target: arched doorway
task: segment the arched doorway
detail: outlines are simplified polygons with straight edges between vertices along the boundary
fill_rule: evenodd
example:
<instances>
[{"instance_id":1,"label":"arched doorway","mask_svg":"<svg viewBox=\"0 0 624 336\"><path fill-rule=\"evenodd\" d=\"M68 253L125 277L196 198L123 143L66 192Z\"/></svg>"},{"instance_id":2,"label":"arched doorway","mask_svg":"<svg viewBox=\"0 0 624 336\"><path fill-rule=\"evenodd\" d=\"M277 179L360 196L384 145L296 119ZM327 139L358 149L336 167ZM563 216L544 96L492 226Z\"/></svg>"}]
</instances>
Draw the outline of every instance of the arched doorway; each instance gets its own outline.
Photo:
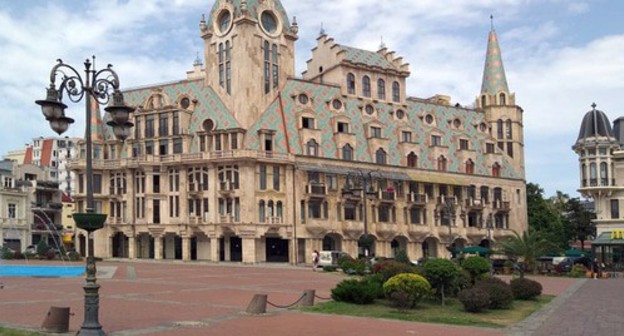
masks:
<instances>
[{"instance_id":1,"label":"arched doorway","mask_svg":"<svg viewBox=\"0 0 624 336\"><path fill-rule=\"evenodd\" d=\"M327 251L342 251L342 238L343 237L338 234L334 233L332 233L325 235L323 239L322 246L322 250Z\"/></svg>"},{"instance_id":2,"label":"arched doorway","mask_svg":"<svg viewBox=\"0 0 624 336\"><path fill-rule=\"evenodd\" d=\"M402 236L397 236L396 238L391 241L391 258L395 258L400 251L404 251L407 253L408 240L406 237Z\"/></svg>"},{"instance_id":3,"label":"arched doorway","mask_svg":"<svg viewBox=\"0 0 624 336\"><path fill-rule=\"evenodd\" d=\"M483 239L479 244L479 246L490 249L491 248L491 244L490 240L486 239Z\"/></svg>"},{"instance_id":4,"label":"arched doorway","mask_svg":"<svg viewBox=\"0 0 624 336\"><path fill-rule=\"evenodd\" d=\"M422 254L424 259L435 258L437 258L437 254L438 244L437 239L433 237L428 237L422 244Z\"/></svg>"},{"instance_id":5,"label":"arched doorway","mask_svg":"<svg viewBox=\"0 0 624 336\"><path fill-rule=\"evenodd\" d=\"M112 238L112 258L129 258L129 245L128 238L121 232L117 232Z\"/></svg>"},{"instance_id":6,"label":"arched doorway","mask_svg":"<svg viewBox=\"0 0 624 336\"><path fill-rule=\"evenodd\" d=\"M358 257L371 257L375 256L375 253L376 237L370 234L365 236L363 234L358 241Z\"/></svg>"}]
</instances>

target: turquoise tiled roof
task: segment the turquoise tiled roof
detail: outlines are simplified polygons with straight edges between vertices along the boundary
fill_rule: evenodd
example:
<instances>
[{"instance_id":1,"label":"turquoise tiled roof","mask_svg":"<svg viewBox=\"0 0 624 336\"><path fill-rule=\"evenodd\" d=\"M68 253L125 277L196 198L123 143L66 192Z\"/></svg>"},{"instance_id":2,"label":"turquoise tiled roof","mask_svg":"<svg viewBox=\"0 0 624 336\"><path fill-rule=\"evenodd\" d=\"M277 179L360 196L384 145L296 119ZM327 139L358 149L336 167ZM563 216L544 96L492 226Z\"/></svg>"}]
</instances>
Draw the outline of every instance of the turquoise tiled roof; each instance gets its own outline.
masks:
<instances>
[{"instance_id":1,"label":"turquoise tiled roof","mask_svg":"<svg viewBox=\"0 0 624 336\"><path fill-rule=\"evenodd\" d=\"M288 16L283 6L279 0L273 0L274 4L274 8L276 9L277 13L275 13L279 18L283 26L284 31L289 32L290 30L290 25L289 21ZM260 6L260 0L247 0L247 5L249 14L253 19L258 20L259 12L258 14L258 9ZM212 24L213 13L219 8L219 4L225 0L216 0L212 8L208 21L208 25L211 26ZM235 18L240 14L241 0L231 0L233 6L235 11L234 16Z\"/></svg>"},{"instance_id":2,"label":"turquoise tiled roof","mask_svg":"<svg viewBox=\"0 0 624 336\"><path fill-rule=\"evenodd\" d=\"M345 59L353 63L357 64L361 64L369 66L379 67L383 69L396 69L384 56L379 53L361 49L359 49L342 45L339 45L341 49L346 53Z\"/></svg>"}]
</instances>

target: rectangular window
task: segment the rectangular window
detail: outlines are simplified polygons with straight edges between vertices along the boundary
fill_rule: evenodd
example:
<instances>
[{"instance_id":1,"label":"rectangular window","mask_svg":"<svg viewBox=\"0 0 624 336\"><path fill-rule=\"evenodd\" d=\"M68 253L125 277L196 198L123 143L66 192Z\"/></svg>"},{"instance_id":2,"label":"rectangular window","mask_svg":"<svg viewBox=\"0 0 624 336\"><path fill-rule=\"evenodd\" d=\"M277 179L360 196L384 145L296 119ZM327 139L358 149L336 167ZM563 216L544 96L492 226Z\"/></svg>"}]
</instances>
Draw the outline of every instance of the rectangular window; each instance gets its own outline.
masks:
<instances>
[{"instance_id":1,"label":"rectangular window","mask_svg":"<svg viewBox=\"0 0 624 336\"><path fill-rule=\"evenodd\" d=\"M502 151L505 149L504 146L504 142L498 142L497 144L499 149Z\"/></svg>"},{"instance_id":2,"label":"rectangular window","mask_svg":"<svg viewBox=\"0 0 624 336\"><path fill-rule=\"evenodd\" d=\"M231 149L233 150L237 150L238 148L238 136L235 132L234 134L231 134Z\"/></svg>"},{"instance_id":3,"label":"rectangular window","mask_svg":"<svg viewBox=\"0 0 624 336\"><path fill-rule=\"evenodd\" d=\"M154 149L153 151L154 146L153 141L150 140L145 142L145 154L148 155L153 155L154 153Z\"/></svg>"},{"instance_id":4,"label":"rectangular window","mask_svg":"<svg viewBox=\"0 0 624 336\"><path fill-rule=\"evenodd\" d=\"M442 142L441 140L441 136L437 135L431 135L431 146L441 146Z\"/></svg>"},{"instance_id":5,"label":"rectangular window","mask_svg":"<svg viewBox=\"0 0 624 336\"><path fill-rule=\"evenodd\" d=\"M330 190L337 190L338 186L337 185L337 177L338 176L329 174L325 176L325 179L327 187Z\"/></svg>"},{"instance_id":6,"label":"rectangular window","mask_svg":"<svg viewBox=\"0 0 624 336\"><path fill-rule=\"evenodd\" d=\"M146 116L145 131L145 137L148 138L153 138L154 136L154 115L148 115Z\"/></svg>"},{"instance_id":7,"label":"rectangular window","mask_svg":"<svg viewBox=\"0 0 624 336\"><path fill-rule=\"evenodd\" d=\"M353 203L345 203L344 210L344 219L348 221L355 221L356 219L356 205Z\"/></svg>"},{"instance_id":8,"label":"rectangular window","mask_svg":"<svg viewBox=\"0 0 624 336\"><path fill-rule=\"evenodd\" d=\"M273 169L273 190L278 191L280 190L280 167L276 166L274 166Z\"/></svg>"},{"instance_id":9,"label":"rectangular window","mask_svg":"<svg viewBox=\"0 0 624 336\"><path fill-rule=\"evenodd\" d=\"M370 130L371 134L370 135L371 138L382 138L382 131L380 127L371 127Z\"/></svg>"},{"instance_id":10,"label":"rectangular window","mask_svg":"<svg viewBox=\"0 0 624 336\"><path fill-rule=\"evenodd\" d=\"M337 125L337 132L340 133L349 133L349 124L344 122L338 122Z\"/></svg>"},{"instance_id":11,"label":"rectangular window","mask_svg":"<svg viewBox=\"0 0 624 336\"><path fill-rule=\"evenodd\" d=\"M100 174L93 174L93 193L97 194L101 194L102 192L102 175Z\"/></svg>"},{"instance_id":12,"label":"rectangular window","mask_svg":"<svg viewBox=\"0 0 624 336\"><path fill-rule=\"evenodd\" d=\"M314 129L315 127L313 118L303 117L302 118L302 128L305 129Z\"/></svg>"},{"instance_id":13,"label":"rectangular window","mask_svg":"<svg viewBox=\"0 0 624 336\"><path fill-rule=\"evenodd\" d=\"M489 154L493 154L494 152L494 144L490 143L486 143L486 153Z\"/></svg>"},{"instance_id":14,"label":"rectangular window","mask_svg":"<svg viewBox=\"0 0 624 336\"><path fill-rule=\"evenodd\" d=\"M215 137L215 151L222 151L222 145L221 138L221 134L216 134Z\"/></svg>"},{"instance_id":15,"label":"rectangular window","mask_svg":"<svg viewBox=\"0 0 624 336\"><path fill-rule=\"evenodd\" d=\"M173 115L173 125L172 134L175 135L179 135L180 133L179 116L179 112L174 112Z\"/></svg>"},{"instance_id":16,"label":"rectangular window","mask_svg":"<svg viewBox=\"0 0 624 336\"><path fill-rule=\"evenodd\" d=\"M9 203L8 206L8 218L13 219L17 218L17 205L13 203Z\"/></svg>"},{"instance_id":17,"label":"rectangular window","mask_svg":"<svg viewBox=\"0 0 624 336\"><path fill-rule=\"evenodd\" d=\"M272 151L273 146L273 136L270 134L265 134L264 149L265 151L270 152Z\"/></svg>"},{"instance_id":18,"label":"rectangular window","mask_svg":"<svg viewBox=\"0 0 624 336\"><path fill-rule=\"evenodd\" d=\"M160 140L159 143L159 155L167 155L168 153L168 141L166 140Z\"/></svg>"},{"instance_id":19,"label":"rectangular window","mask_svg":"<svg viewBox=\"0 0 624 336\"><path fill-rule=\"evenodd\" d=\"M507 152L508 156L512 157L514 156L513 151L513 143L509 142L508 144L507 142Z\"/></svg>"},{"instance_id":20,"label":"rectangular window","mask_svg":"<svg viewBox=\"0 0 624 336\"><path fill-rule=\"evenodd\" d=\"M155 224L159 224L161 223L160 210L160 200L153 200L153 223Z\"/></svg>"},{"instance_id":21,"label":"rectangular window","mask_svg":"<svg viewBox=\"0 0 624 336\"><path fill-rule=\"evenodd\" d=\"M266 190L267 186L267 173L266 166L264 165L260 165L259 168L259 176L260 190Z\"/></svg>"},{"instance_id":22,"label":"rectangular window","mask_svg":"<svg viewBox=\"0 0 624 336\"><path fill-rule=\"evenodd\" d=\"M206 136L204 135L200 135L199 139L200 145L200 152L205 152L206 150Z\"/></svg>"},{"instance_id":23,"label":"rectangular window","mask_svg":"<svg viewBox=\"0 0 624 336\"><path fill-rule=\"evenodd\" d=\"M322 206L321 202L317 201L309 201L308 204L308 212L309 218L316 219L321 219L322 207Z\"/></svg>"},{"instance_id":24,"label":"rectangular window","mask_svg":"<svg viewBox=\"0 0 624 336\"><path fill-rule=\"evenodd\" d=\"M168 115L165 113L163 113L159 115L159 136L168 136Z\"/></svg>"},{"instance_id":25,"label":"rectangular window","mask_svg":"<svg viewBox=\"0 0 624 336\"><path fill-rule=\"evenodd\" d=\"M469 148L469 141L466 139L461 139L459 140L460 150L468 150Z\"/></svg>"},{"instance_id":26,"label":"rectangular window","mask_svg":"<svg viewBox=\"0 0 624 336\"><path fill-rule=\"evenodd\" d=\"M617 199L613 199L610 201L611 209L611 219L618 219L620 218L619 213L619 200Z\"/></svg>"},{"instance_id":27,"label":"rectangular window","mask_svg":"<svg viewBox=\"0 0 624 336\"><path fill-rule=\"evenodd\" d=\"M153 192L156 193L160 193L160 175L156 174L154 175L153 176Z\"/></svg>"},{"instance_id":28,"label":"rectangular window","mask_svg":"<svg viewBox=\"0 0 624 336\"><path fill-rule=\"evenodd\" d=\"M173 146L173 153L176 154L181 154L183 151L183 143L182 139L174 139Z\"/></svg>"},{"instance_id":29,"label":"rectangular window","mask_svg":"<svg viewBox=\"0 0 624 336\"><path fill-rule=\"evenodd\" d=\"M135 140L136 139L140 139L141 137L141 126L142 128L141 121L141 120L139 117L135 118L134 133Z\"/></svg>"},{"instance_id":30,"label":"rectangular window","mask_svg":"<svg viewBox=\"0 0 624 336\"><path fill-rule=\"evenodd\" d=\"M417 207L412 207L409 212L410 216L410 224L417 224L415 225L421 224L421 210Z\"/></svg>"},{"instance_id":31,"label":"rectangular window","mask_svg":"<svg viewBox=\"0 0 624 336\"><path fill-rule=\"evenodd\" d=\"M411 143L412 141L412 132L406 131L402 131L402 142L407 143Z\"/></svg>"}]
</instances>

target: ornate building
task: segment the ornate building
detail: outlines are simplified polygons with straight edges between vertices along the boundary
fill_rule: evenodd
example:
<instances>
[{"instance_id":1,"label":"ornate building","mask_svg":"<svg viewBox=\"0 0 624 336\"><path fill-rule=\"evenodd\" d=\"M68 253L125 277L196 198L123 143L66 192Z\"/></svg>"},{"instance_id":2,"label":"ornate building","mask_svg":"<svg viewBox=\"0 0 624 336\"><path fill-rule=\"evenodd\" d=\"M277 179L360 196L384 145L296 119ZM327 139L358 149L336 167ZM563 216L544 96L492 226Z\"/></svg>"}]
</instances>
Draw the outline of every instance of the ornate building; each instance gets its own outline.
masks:
<instances>
[{"instance_id":1,"label":"ornate building","mask_svg":"<svg viewBox=\"0 0 624 336\"><path fill-rule=\"evenodd\" d=\"M486 244L527 228L522 111L509 91L496 34L490 31L482 88L473 107L452 106L446 95L425 99L407 96L406 80L411 70L401 57L385 48L372 52L342 45L321 33L302 79L295 79L295 43L298 38L297 20L290 21L279 0L217 0L208 16L200 21L200 34L205 43L204 62L197 61L185 80L125 91L127 103L138 107L133 115L134 133L123 145L115 141L110 128L102 127L102 149L109 159L94 159L96 200L100 211L110 214L105 228L96 233L96 254L106 257L258 262L310 262L312 250L341 250L355 256L366 251L379 256L391 256L398 249L405 249L411 259L450 255L447 248ZM72 162L79 175L76 198L78 210L85 208L84 180L85 158Z\"/></svg>"},{"instance_id":2,"label":"ornate building","mask_svg":"<svg viewBox=\"0 0 624 336\"><path fill-rule=\"evenodd\" d=\"M605 112L596 109L597 105L593 103L591 111L587 112L582 121L578 138L576 142L572 148L579 157L580 187L579 191L584 197L591 198L594 202L596 218L594 222L596 226L596 239L592 244L592 248L599 259L614 268L621 269L624 265L624 221L619 209L619 205L624 196L624 190L621 186L624 166L624 118L620 117L613 122L613 128Z\"/></svg>"}]
</instances>

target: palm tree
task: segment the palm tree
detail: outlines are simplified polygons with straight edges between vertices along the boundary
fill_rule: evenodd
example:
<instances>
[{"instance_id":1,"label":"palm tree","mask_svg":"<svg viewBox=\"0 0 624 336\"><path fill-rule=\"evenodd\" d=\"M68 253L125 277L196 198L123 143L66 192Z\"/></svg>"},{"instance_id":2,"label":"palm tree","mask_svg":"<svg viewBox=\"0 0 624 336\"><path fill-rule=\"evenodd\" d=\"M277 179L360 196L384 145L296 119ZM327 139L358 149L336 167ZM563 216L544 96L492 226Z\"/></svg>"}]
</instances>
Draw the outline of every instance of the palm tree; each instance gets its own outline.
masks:
<instances>
[{"instance_id":1,"label":"palm tree","mask_svg":"<svg viewBox=\"0 0 624 336\"><path fill-rule=\"evenodd\" d=\"M538 231L533 231L529 230L528 232L523 232L521 236L518 232L514 231L514 236L509 237L507 240L499 243L497 245L503 252L505 254L514 260L520 258L524 259L525 269L534 273L537 258L556 248L555 246ZM520 276L523 277L524 273L522 268L520 271Z\"/></svg>"}]
</instances>

